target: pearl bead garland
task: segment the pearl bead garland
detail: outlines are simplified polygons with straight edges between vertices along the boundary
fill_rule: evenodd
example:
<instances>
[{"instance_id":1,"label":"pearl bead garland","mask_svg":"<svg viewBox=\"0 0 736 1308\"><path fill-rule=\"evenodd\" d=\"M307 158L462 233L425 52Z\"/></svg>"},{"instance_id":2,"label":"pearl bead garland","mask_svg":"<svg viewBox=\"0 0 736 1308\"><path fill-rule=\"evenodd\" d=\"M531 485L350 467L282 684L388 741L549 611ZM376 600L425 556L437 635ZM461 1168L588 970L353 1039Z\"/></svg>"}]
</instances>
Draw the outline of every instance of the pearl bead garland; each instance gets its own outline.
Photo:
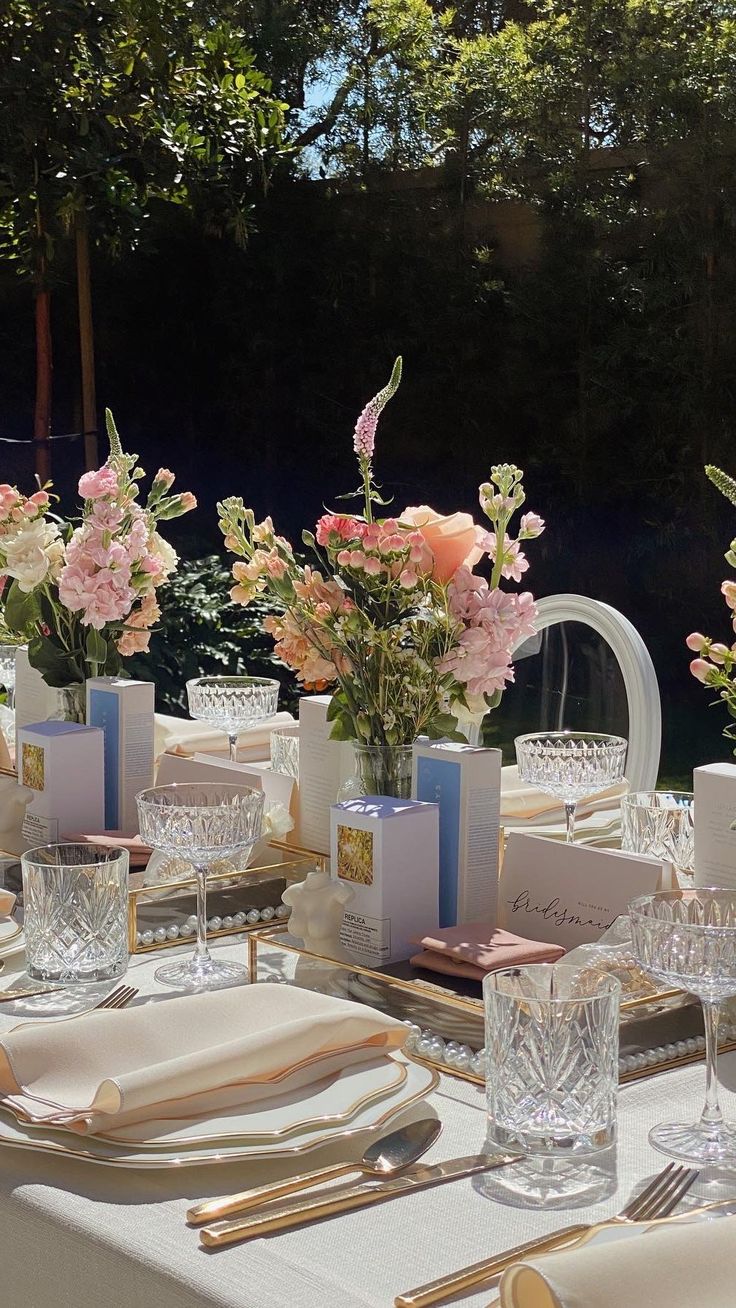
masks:
<instances>
[{"instance_id":1,"label":"pearl bead garland","mask_svg":"<svg viewBox=\"0 0 736 1308\"><path fill-rule=\"evenodd\" d=\"M463 1072L483 1080L485 1076L486 1053L484 1048L475 1052L471 1047L452 1040L446 1041L428 1028L423 1028L407 1019L403 1024L410 1030L405 1046L406 1051L445 1066L449 1072ZM702 1054L705 1049L705 1039L703 1035L682 1040L635 1054L630 1054L619 1058L619 1076L652 1068L677 1058ZM730 1041L736 1040L736 1025L722 1026L722 1039Z\"/></svg>"},{"instance_id":2,"label":"pearl bead garland","mask_svg":"<svg viewBox=\"0 0 736 1308\"><path fill-rule=\"evenodd\" d=\"M220 917L215 915L207 921L208 932L241 929L247 925L253 925L258 922L268 922L287 919L291 911L288 905L280 904L276 906L267 906L262 909L254 909ZM145 948L171 941L188 939L196 934L197 920L195 915L191 915L185 922L136 932L136 946Z\"/></svg>"}]
</instances>

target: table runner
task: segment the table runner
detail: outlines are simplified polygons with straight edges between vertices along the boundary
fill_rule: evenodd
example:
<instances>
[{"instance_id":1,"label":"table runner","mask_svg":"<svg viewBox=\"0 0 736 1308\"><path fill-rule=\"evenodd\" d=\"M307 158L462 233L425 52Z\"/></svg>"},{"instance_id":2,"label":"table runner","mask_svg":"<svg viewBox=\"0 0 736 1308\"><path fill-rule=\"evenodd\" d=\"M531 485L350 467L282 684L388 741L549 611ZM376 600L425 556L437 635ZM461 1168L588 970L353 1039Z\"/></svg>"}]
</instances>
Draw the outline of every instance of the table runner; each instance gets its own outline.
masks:
<instances>
[{"instance_id":1,"label":"table runner","mask_svg":"<svg viewBox=\"0 0 736 1308\"><path fill-rule=\"evenodd\" d=\"M480 1191L495 1186L500 1173L429 1190L364 1211L209 1254L199 1248L197 1233L184 1225L185 1210L191 1202L289 1174L294 1163L193 1168L153 1174L106 1168L0 1148L0 1240L2 1244L2 1300L4 1308L168 1308L389 1308L395 1294L490 1253L573 1221L597 1220L619 1210L637 1182L659 1170L666 1161L647 1145L648 1127L675 1111L694 1118L701 1109L704 1066L698 1064L626 1086L620 1091L618 1159L606 1162L611 1194L594 1205L541 1212L494 1203ZM444 1076L431 1099L445 1126L427 1161L469 1153L482 1147L485 1123L484 1092L470 1084ZM145 993L164 993L151 977L159 959L133 959L128 979ZM722 1057L724 1110L736 1116L736 1053ZM456 1301L464 1308L484 1308L491 1297L487 1289ZM247 946L227 944L226 955L243 958ZM324 1150L309 1156L315 1165L336 1155ZM0 1030L18 1020L0 1012ZM728 1192L736 1194L736 1171Z\"/></svg>"}]
</instances>

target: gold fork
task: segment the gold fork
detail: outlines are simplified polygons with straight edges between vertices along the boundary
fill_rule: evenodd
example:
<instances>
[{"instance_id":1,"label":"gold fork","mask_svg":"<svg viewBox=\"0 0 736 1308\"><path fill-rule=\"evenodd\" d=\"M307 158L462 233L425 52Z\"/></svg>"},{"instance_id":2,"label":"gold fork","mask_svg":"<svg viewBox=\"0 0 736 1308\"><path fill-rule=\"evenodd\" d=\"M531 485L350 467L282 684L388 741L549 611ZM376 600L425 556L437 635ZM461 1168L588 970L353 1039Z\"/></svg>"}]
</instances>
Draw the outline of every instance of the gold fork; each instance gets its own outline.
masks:
<instances>
[{"instance_id":1,"label":"gold fork","mask_svg":"<svg viewBox=\"0 0 736 1308\"><path fill-rule=\"evenodd\" d=\"M91 1010L103 1008L121 1008L127 1005L139 992L137 988L121 985L114 990ZM63 987L57 986L38 988L27 988L15 990L0 991L0 1003L54 993L63 993Z\"/></svg>"},{"instance_id":2,"label":"gold fork","mask_svg":"<svg viewBox=\"0 0 736 1308\"><path fill-rule=\"evenodd\" d=\"M616 1215L599 1223L573 1225L518 1246L398 1295L394 1300L395 1308L426 1308L467 1290L498 1275L522 1257L541 1254L577 1241L582 1235L600 1227L668 1217L697 1178L699 1171L670 1163Z\"/></svg>"}]
</instances>

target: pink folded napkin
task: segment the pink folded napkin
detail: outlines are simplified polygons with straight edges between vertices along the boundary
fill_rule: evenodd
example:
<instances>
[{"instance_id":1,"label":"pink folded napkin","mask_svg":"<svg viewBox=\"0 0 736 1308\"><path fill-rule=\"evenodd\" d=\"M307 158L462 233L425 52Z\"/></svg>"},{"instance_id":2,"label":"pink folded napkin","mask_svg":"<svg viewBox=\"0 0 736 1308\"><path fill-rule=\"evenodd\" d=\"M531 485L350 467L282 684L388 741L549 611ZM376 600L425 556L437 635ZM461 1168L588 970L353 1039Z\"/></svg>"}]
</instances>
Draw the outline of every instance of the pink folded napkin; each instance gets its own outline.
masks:
<instances>
[{"instance_id":1,"label":"pink folded napkin","mask_svg":"<svg viewBox=\"0 0 736 1308\"><path fill-rule=\"evenodd\" d=\"M437 930L419 941L425 951L410 958L412 965L439 972L446 975L454 975L481 981L486 973L505 968L537 963L556 962L566 951L559 945L525 939L487 923L471 923Z\"/></svg>"},{"instance_id":2,"label":"pink folded napkin","mask_svg":"<svg viewBox=\"0 0 736 1308\"><path fill-rule=\"evenodd\" d=\"M16 897L14 893L4 889L0 889L0 919L10 916L15 905Z\"/></svg>"}]
</instances>

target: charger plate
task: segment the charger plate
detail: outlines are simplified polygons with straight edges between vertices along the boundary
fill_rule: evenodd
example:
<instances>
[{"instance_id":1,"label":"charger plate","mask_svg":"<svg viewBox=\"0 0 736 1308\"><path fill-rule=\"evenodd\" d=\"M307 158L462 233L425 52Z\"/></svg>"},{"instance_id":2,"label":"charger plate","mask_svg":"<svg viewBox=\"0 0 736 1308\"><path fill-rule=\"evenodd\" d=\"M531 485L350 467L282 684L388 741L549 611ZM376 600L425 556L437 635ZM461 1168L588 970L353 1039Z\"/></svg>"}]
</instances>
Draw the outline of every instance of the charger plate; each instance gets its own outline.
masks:
<instances>
[{"instance_id":1,"label":"charger plate","mask_svg":"<svg viewBox=\"0 0 736 1308\"><path fill-rule=\"evenodd\" d=\"M297 1157L324 1146L378 1133L408 1108L427 1096L438 1084L439 1076L432 1068L397 1057L406 1067L406 1077L402 1085L386 1096L363 1105L348 1124L319 1125L301 1132L296 1141L276 1139L266 1143L249 1143L242 1137L213 1143L205 1141L189 1146L181 1144L144 1149L137 1146L126 1147L110 1140L68 1132L28 1126L18 1121L5 1110L0 1111L0 1147L17 1148L99 1164L134 1169L162 1169L273 1158ZM242 1116L243 1131L247 1131L251 1114L244 1108Z\"/></svg>"}]
</instances>

